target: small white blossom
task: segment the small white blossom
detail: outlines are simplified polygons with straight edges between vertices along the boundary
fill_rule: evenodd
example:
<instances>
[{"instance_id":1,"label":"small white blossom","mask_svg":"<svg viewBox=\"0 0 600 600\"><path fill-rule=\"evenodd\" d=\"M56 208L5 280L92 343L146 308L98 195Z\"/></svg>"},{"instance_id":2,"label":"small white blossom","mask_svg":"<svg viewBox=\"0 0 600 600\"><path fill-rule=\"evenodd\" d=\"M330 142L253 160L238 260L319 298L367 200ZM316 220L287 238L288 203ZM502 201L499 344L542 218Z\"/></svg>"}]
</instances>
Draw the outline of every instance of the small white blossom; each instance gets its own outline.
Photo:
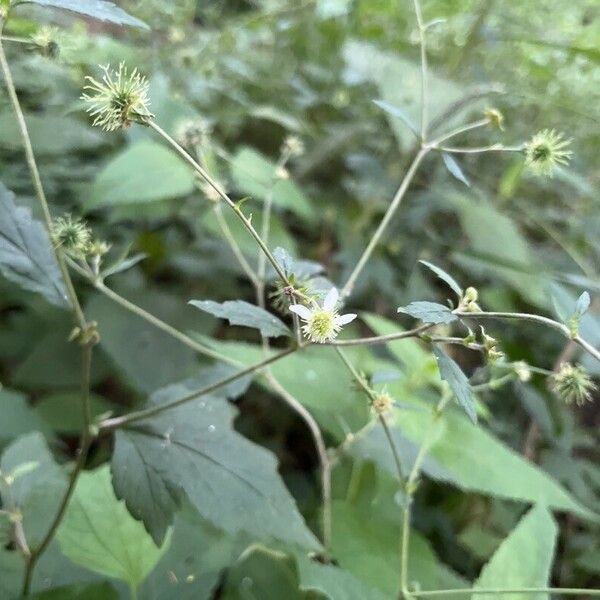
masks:
<instances>
[{"instance_id":1,"label":"small white blossom","mask_svg":"<svg viewBox=\"0 0 600 600\"><path fill-rule=\"evenodd\" d=\"M336 307L339 296L338 290L333 286L326 296L322 306L316 305L312 308L297 304L291 305L289 309L300 317L305 324L302 327L305 336L313 342L320 343L324 343L333 340L337 335L343 326L349 323L355 319L358 315L351 313L340 315L338 313Z\"/></svg>"}]
</instances>

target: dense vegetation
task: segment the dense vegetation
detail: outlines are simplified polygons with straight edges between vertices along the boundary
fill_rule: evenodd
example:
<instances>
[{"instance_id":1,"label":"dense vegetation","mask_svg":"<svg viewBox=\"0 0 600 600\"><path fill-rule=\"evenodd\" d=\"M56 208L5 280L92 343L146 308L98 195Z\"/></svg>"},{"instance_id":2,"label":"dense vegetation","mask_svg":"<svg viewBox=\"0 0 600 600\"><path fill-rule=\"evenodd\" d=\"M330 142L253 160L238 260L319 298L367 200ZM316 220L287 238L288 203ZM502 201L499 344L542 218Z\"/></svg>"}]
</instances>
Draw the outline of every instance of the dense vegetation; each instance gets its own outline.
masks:
<instances>
[{"instance_id":1,"label":"dense vegetation","mask_svg":"<svg viewBox=\"0 0 600 600\"><path fill-rule=\"evenodd\" d=\"M496 596L465 592L455 597L525 599L600 596L600 484L597 383L600 372L600 212L598 159L600 19L597 0L518 2L487 0L223 0L219 2L136 0L115 4L101 0L0 0L0 397L0 600L30 595L41 598L248 599L414 600L433 590L496 589Z\"/></svg>"}]
</instances>

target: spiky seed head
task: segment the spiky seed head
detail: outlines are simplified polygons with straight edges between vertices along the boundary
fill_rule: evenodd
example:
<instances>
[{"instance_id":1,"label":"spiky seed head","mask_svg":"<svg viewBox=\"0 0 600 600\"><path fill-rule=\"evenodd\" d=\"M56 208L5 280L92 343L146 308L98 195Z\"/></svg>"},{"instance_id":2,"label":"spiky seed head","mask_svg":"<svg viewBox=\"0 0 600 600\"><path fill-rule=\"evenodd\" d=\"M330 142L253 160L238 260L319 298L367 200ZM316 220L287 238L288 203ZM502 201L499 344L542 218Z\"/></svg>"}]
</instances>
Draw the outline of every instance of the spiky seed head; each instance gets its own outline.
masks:
<instances>
[{"instance_id":1,"label":"spiky seed head","mask_svg":"<svg viewBox=\"0 0 600 600\"><path fill-rule=\"evenodd\" d=\"M305 150L304 144L300 138L296 136L291 135L286 137L283 143L281 150L282 154L285 154L290 157L298 157L304 154Z\"/></svg>"},{"instance_id":2,"label":"spiky seed head","mask_svg":"<svg viewBox=\"0 0 600 600\"><path fill-rule=\"evenodd\" d=\"M372 401L372 407L375 413L379 415L383 415L391 411L394 403L393 399L388 392L383 391L375 396Z\"/></svg>"},{"instance_id":3,"label":"spiky seed head","mask_svg":"<svg viewBox=\"0 0 600 600\"><path fill-rule=\"evenodd\" d=\"M54 247L62 249L70 255L78 257L85 256L88 252L92 235L90 228L79 218L74 218L69 214L54 220L51 233L51 239Z\"/></svg>"},{"instance_id":4,"label":"spiky seed head","mask_svg":"<svg viewBox=\"0 0 600 600\"><path fill-rule=\"evenodd\" d=\"M572 155L572 151L565 149L571 143L571 139L565 139L563 134L557 132L553 129L546 129L537 133L525 146L526 164L534 174L542 176L552 176L556 167L560 165L567 165Z\"/></svg>"},{"instance_id":5,"label":"spiky seed head","mask_svg":"<svg viewBox=\"0 0 600 600\"><path fill-rule=\"evenodd\" d=\"M32 35L31 39L36 49L41 55L52 59L57 58L60 52L60 48L56 40L58 32L56 28L49 26L42 26Z\"/></svg>"},{"instance_id":6,"label":"spiky seed head","mask_svg":"<svg viewBox=\"0 0 600 600\"><path fill-rule=\"evenodd\" d=\"M598 389L590 377L585 368L580 365L573 365L569 363L562 363L558 372L551 377L551 387L558 397L567 404L575 403L580 406L593 399L593 393Z\"/></svg>"},{"instance_id":7,"label":"spiky seed head","mask_svg":"<svg viewBox=\"0 0 600 600\"><path fill-rule=\"evenodd\" d=\"M102 66L103 76L101 82L89 76L86 77L87 84L84 88L84 93L81 97L88 105L87 112L94 117L93 125L108 131L113 131L128 127L133 123L148 124L154 115L149 111L150 102L148 97L149 83L147 79L138 72L136 67L130 72L124 63L120 63L118 69L111 69L110 65Z\"/></svg>"}]
</instances>

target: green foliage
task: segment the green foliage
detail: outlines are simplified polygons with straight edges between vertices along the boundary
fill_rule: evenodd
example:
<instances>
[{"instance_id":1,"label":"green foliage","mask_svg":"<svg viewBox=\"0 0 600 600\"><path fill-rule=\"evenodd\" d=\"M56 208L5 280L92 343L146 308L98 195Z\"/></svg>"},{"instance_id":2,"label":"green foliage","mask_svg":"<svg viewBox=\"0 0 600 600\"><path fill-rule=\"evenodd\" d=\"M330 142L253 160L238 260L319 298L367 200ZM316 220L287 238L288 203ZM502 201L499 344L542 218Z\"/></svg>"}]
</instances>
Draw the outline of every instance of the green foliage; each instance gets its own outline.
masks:
<instances>
[{"instance_id":1,"label":"green foliage","mask_svg":"<svg viewBox=\"0 0 600 600\"><path fill-rule=\"evenodd\" d=\"M398 308L398 312L405 313L424 322L433 324L448 323L455 321L458 317L452 313L450 309L446 306L436 303L424 301L412 302L408 306Z\"/></svg>"},{"instance_id":2,"label":"green foliage","mask_svg":"<svg viewBox=\"0 0 600 600\"><path fill-rule=\"evenodd\" d=\"M175 198L189 194L194 188L194 177L190 170L170 151L159 144L152 142L140 142L111 160L96 177L85 205L88 210L118 205L144 203Z\"/></svg>"},{"instance_id":3,"label":"green foliage","mask_svg":"<svg viewBox=\"0 0 600 600\"><path fill-rule=\"evenodd\" d=\"M477 418L473 393L468 379L456 362L451 358L438 346L434 344L433 351L436 358L441 378L446 381L460 405L473 422L477 422Z\"/></svg>"},{"instance_id":4,"label":"green foliage","mask_svg":"<svg viewBox=\"0 0 600 600\"><path fill-rule=\"evenodd\" d=\"M0 183L0 272L3 276L27 290L43 295L52 304L63 307L67 305L66 293L57 263L52 251L48 235L41 223L33 218L30 209L15 204L15 195Z\"/></svg>"},{"instance_id":5,"label":"green foliage","mask_svg":"<svg viewBox=\"0 0 600 600\"><path fill-rule=\"evenodd\" d=\"M512 532L502 543L484 567L475 585L475 589L521 588L548 587L550 570L554 553L557 531L556 525L550 513L541 505L537 505L527 513ZM530 598L546 599L548 595L543 593L539 594L514 593L505 595L508 600L524 600ZM479 600L485 595L475 593L472 598Z\"/></svg>"},{"instance_id":6,"label":"green foliage","mask_svg":"<svg viewBox=\"0 0 600 600\"><path fill-rule=\"evenodd\" d=\"M215 525L233 533L243 530L258 536L274 537L312 549L318 548L318 543L306 527L289 494L277 476L275 459L269 452L250 443L232 429L233 411L221 397L206 396L118 432L112 463L113 480L118 497L124 498L132 514L143 521L155 540L162 541L183 493L203 517ZM154 406L191 394L188 386L175 384L156 393L150 398L148 406ZM202 381L195 381L202 388Z\"/></svg>"},{"instance_id":7,"label":"green foliage","mask_svg":"<svg viewBox=\"0 0 600 600\"><path fill-rule=\"evenodd\" d=\"M104 21L106 21L120 25L127 25L135 27L147 28L147 25L138 19L130 15L112 2L105 0L24 0L19 3L32 3L42 6L63 9Z\"/></svg>"},{"instance_id":8,"label":"green foliage","mask_svg":"<svg viewBox=\"0 0 600 600\"><path fill-rule=\"evenodd\" d=\"M259 329L262 335L266 337L276 337L290 335L289 329L277 318L272 315L267 311L249 303L244 301L228 301L221 303L208 300L192 300L188 303L196 307L217 317L227 319L231 325L239 325Z\"/></svg>"},{"instance_id":9,"label":"green foliage","mask_svg":"<svg viewBox=\"0 0 600 600\"><path fill-rule=\"evenodd\" d=\"M600 346L597 166L598 19L595 0L520 2L421 0L427 40L427 143L495 112L505 117L465 131L427 152L354 286L335 308L361 315L337 336L354 375L330 345L308 344L268 366L236 378L240 370L297 345L289 303L320 303L333 284L341 290L384 217L420 145L422 111L419 34L412 3L383 0L118 2L102 0L32 0L18 3L4 27L3 43L53 218L85 215L94 237L111 247L105 255L80 257L68 267L87 322L98 328L99 342L92 350L89 415L83 410L81 337L69 342L74 325L63 282L39 210L10 96L0 78L0 382L0 598L20 599L27 576L25 540L34 557L30 589L33 598L126 598L193 600L268 598L391 600L400 597L401 556L407 557L406 584L411 591L476 587L473 598L487 598L481 589L542 586L598 588L600 470L597 464L597 391L592 388L600 363L567 338L580 334L594 350ZM247 227L155 130L135 124L108 134L92 128L80 97L85 75L98 76L98 65L122 63L148 77L150 108L156 120L231 195L302 295L285 288L267 260L263 310L245 269L258 270L259 250ZM556 169L552 181L534 175L521 148L540 131L553 128L572 139L573 161ZM549 388L546 373L558 368L558 358L583 367L596 403L566 406ZM557 317L557 326L453 315L470 288L478 290L476 309ZM324 455L332 467L332 542L328 548L322 465ZM56 536L50 530L74 468L77 482ZM482 324L505 356L495 362L478 349ZM373 336L398 336L421 323L432 326L421 337L374 344ZM290 134L299 137L305 153L281 153ZM410 544L401 552L402 520L408 510ZM514 592L501 598L546 598L550 595ZM379 413L374 399L384 397L392 409ZM88 455L77 461L87 436L93 441ZM230 381L199 398L196 391ZM166 402L180 401L177 407L160 412ZM415 468L411 486L403 479Z\"/></svg>"},{"instance_id":10,"label":"green foliage","mask_svg":"<svg viewBox=\"0 0 600 600\"><path fill-rule=\"evenodd\" d=\"M108 466L103 466L80 477L66 515L58 533L58 539L63 553L75 563L109 577L122 580L135 590L154 567L168 546L169 540L165 540L161 547L157 547L142 525L131 516L124 505L114 495Z\"/></svg>"}]
</instances>

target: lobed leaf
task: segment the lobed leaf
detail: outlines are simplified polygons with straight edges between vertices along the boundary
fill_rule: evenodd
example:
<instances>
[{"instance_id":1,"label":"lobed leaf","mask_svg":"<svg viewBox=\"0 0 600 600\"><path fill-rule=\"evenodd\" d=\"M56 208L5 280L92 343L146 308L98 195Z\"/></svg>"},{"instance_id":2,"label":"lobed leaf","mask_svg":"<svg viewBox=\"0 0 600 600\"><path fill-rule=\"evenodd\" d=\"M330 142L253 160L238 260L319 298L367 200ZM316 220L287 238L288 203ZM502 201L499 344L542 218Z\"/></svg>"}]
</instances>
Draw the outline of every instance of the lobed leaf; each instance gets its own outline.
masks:
<instances>
[{"instance_id":1,"label":"lobed leaf","mask_svg":"<svg viewBox=\"0 0 600 600\"><path fill-rule=\"evenodd\" d=\"M111 483L109 467L105 465L90 472L84 472L80 476L63 521L60 526L57 535L63 553L75 563L104 575L125 581L133 588L137 588L154 567L168 546L168 540L164 542L161 548L157 547L142 525L131 516L124 504L115 497Z\"/></svg>"},{"instance_id":2,"label":"lobed leaf","mask_svg":"<svg viewBox=\"0 0 600 600\"><path fill-rule=\"evenodd\" d=\"M156 542L162 541L184 494L205 519L229 532L246 531L256 536L277 538L311 549L319 548L319 544L306 527L290 495L279 477L275 458L270 452L251 443L232 429L236 410L222 398L206 396L117 432L112 465L113 481L117 495L125 500L130 511L137 518L142 520ZM158 391L150 398L149 405L154 406L190 393L186 385L176 384Z\"/></svg>"}]
</instances>

